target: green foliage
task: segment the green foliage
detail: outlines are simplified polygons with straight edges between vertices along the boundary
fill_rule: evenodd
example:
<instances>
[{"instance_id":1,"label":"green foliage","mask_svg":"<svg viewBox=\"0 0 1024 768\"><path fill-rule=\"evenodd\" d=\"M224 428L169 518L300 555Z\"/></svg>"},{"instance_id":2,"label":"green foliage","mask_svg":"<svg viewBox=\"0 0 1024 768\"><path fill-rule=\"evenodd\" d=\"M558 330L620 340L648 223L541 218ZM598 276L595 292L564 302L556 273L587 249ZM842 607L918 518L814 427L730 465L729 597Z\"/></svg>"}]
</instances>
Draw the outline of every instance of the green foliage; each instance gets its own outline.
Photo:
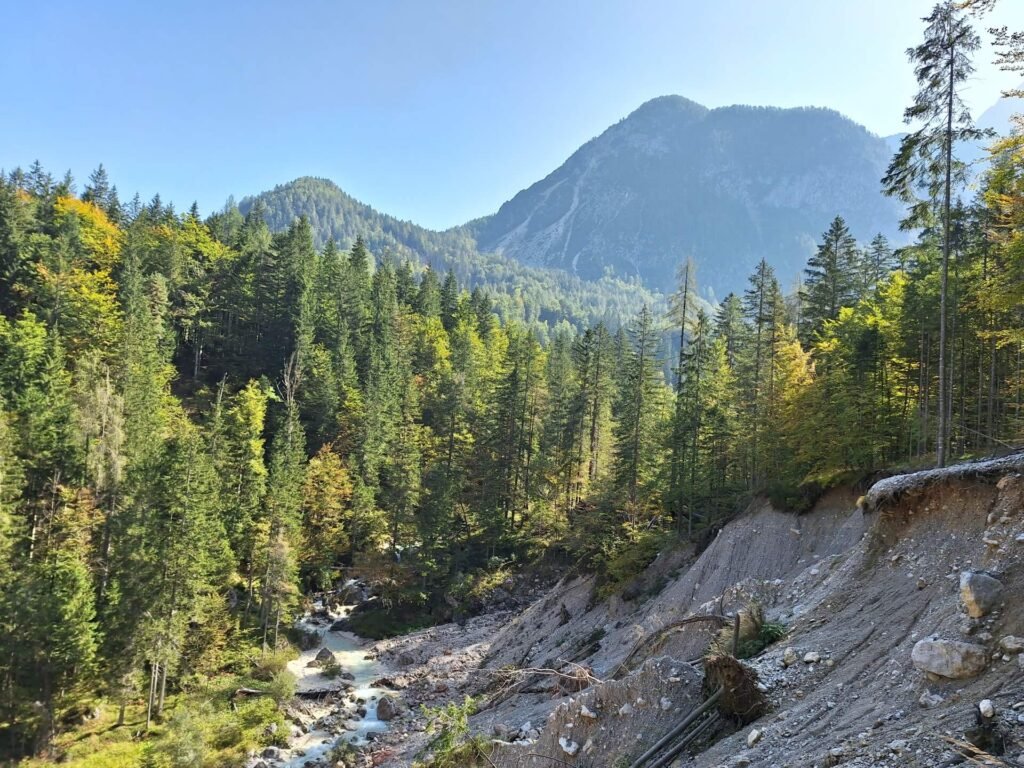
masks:
<instances>
[{"instance_id":1,"label":"green foliage","mask_svg":"<svg viewBox=\"0 0 1024 768\"><path fill-rule=\"evenodd\" d=\"M668 547L674 539L675 534L660 528L645 525L640 526L626 522L617 534L602 545L598 566L602 575L603 583L599 591L601 596L607 596L615 593L643 571L657 556L659 552Z\"/></svg>"},{"instance_id":2,"label":"green foliage","mask_svg":"<svg viewBox=\"0 0 1024 768\"><path fill-rule=\"evenodd\" d=\"M467 738L469 717L477 710L474 700L467 696L462 703L451 702L444 706L435 708L423 707L422 711L427 720L427 733L434 736L427 746L429 757L423 762L414 764L426 768L465 768L484 764L490 749L490 743L481 737Z\"/></svg>"}]
</instances>

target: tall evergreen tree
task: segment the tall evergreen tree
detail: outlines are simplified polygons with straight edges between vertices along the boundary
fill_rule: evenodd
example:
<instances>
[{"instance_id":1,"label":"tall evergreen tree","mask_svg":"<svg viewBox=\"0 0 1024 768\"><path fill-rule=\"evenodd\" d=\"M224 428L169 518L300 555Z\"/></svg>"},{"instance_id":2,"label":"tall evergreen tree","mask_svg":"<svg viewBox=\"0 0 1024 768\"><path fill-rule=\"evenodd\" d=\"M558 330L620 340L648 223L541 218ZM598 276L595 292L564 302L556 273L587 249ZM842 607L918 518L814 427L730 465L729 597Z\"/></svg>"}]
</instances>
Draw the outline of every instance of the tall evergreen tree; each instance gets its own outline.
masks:
<instances>
[{"instance_id":1,"label":"tall evergreen tree","mask_svg":"<svg viewBox=\"0 0 1024 768\"><path fill-rule=\"evenodd\" d=\"M838 319L840 309L845 306L851 306L858 298L859 254L856 243L842 217L836 216L825 233L815 255L810 258L805 273L806 277L802 292L801 337L808 344L821 329L825 322Z\"/></svg>"},{"instance_id":2,"label":"tall evergreen tree","mask_svg":"<svg viewBox=\"0 0 1024 768\"><path fill-rule=\"evenodd\" d=\"M939 308L937 462L940 467L945 465L948 438L946 413L947 393L947 289L952 240L951 204L954 187L964 183L964 166L954 159L954 144L981 139L986 134L973 126L970 113L960 94L974 69L970 56L980 48L980 39L966 20L962 6L952 0L941 0L926 19L925 39L921 44L908 50L908 56L914 64L919 89L911 106L905 110L904 119L909 124L922 123L918 129L904 137L882 181L885 192L898 197L911 207L904 225L911 228L939 219L942 233L942 258L940 274L940 304ZM927 191L927 199L917 197L921 187Z\"/></svg>"}]
</instances>

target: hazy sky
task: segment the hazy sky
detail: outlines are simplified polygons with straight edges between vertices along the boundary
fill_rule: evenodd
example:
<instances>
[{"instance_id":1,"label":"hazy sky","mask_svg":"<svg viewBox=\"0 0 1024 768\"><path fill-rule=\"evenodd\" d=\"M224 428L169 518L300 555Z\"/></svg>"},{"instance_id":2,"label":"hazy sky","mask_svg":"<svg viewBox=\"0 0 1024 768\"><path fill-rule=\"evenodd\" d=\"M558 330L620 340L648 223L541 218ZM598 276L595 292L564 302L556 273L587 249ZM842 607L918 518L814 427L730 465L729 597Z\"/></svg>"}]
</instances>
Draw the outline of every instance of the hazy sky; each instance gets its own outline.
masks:
<instances>
[{"instance_id":1,"label":"hazy sky","mask_svg":"<svg viewBox=\"0 0 1024 768\"><path fill-rule=\"evenodd\" d=\"M146 199L158 192L182 209L196 199L204 213L221 206L229 194L241 197L305 174L331 178L353 195L383 211L433 227L451 226L493 211L514 193L552 171L576 148L649 98L675 92L712 107L731 104L831 106L880 134L896 133L915 87L904 49L918 42L932 0L590 0L428 0L318 1L137 0L0 0L5 5L0 60L0 169L29 164L37 158L54 173L70 169L80 181L102 161L125 199L138 190ZM967 97L978 114L1013 82L990 65L986 48ZM1024 1L1003 0L985 26L997 23L1024 30Z\"/></svg>"}]
</instances>

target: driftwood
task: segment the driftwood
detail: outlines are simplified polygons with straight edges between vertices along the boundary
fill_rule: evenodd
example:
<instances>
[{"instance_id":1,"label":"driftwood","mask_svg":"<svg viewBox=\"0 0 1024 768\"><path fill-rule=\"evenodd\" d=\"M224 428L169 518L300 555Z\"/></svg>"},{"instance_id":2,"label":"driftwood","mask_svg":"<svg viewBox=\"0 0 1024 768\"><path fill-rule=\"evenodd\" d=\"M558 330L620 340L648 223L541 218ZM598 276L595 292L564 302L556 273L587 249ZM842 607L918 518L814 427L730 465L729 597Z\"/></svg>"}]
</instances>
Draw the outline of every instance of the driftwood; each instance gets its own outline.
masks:
<instances>
[{"instance_id":1,"label":"driftwood","mask_svg":"<svg viewBox=\"0 0 1024 768\"><path fill-rule=\"evenodd\" d=\"M316 699L324 697L342 694L346 692L346 688L333 687L335 688L327 688L305 689L296 691L295 696L301 698L309 698Z\"/></svg>"},{"instance_id":2,"label":"driftwood","mask_svg":"<svg viewBox=\"0 0 1024 768\"><path fill-rule=\"evenodd\" d=\"M229 698L232 700L245 697L266 696L271 695L269 692L258 689L244 687L240 687L233 692Z\"/></svg>"},{"instance_id":3,"label":"driftwood","mask_svg":"<svg viewBox=\"0 0 1024 768\"><path fill-rule=\"evenodd\" d=\"M685 626L696 623L711 623L720 628L728 626L733 620L723 615L715 614L691 616L671 623L640 639L632 648L611 674L611 679L618 679L623 673L631 671L634 660L641 652L661 644L671 635L681 630Z\"/></svg>"},{"instance_id":4,"label":"driftwood","mask_svg":"<svg viewBox=\"0 0 1024 768\"><path fill-rule=\"evenodd\" d=\"M556 690L561 693L577 693L589 687L604 683L601 679L596 677L588 667L572 662L567 662L557 669L552 667L528 668L503 668L495 671L485 670L481 671L494 676L501 687L477 707L477 711L482 711L497 705L518 693L527 692L530 686L544 679L554 679L554 686L546 691ZM568 666L570 671L562 671Z\"/></svg>"}]
</instances>

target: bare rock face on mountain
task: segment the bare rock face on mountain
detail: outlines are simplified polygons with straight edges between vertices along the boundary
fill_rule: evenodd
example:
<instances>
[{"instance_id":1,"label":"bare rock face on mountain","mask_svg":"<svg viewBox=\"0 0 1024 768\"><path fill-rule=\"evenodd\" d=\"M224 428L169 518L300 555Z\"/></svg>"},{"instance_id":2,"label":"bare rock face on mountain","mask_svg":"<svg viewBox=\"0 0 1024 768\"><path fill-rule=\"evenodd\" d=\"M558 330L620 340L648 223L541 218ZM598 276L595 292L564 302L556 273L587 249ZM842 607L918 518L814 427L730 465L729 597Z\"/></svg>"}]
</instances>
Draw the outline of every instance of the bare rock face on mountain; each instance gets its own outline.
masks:
<instances>
[{"instance_id":1,"label":"bare rock face on mountain","mask_svg":"<svg viewBox=\"0 0 1024 768\"><path fill-rule=\"evenodd\" d=\"M892 154L886 142L831 109L788 109L734 106L711 110L677 95L651 100L575 152L562 166L503 205L496 214L469 224L481 250L494 250L532 264L565 268L589 280L610 271L623 276L636 275L650 286L671 286L678 263L690 255L696 260L702 285L722 297L726 291L741 291L753 266L762 256L774 265L785 282L797 274L834 215L843 214L855 236L866 240L878 232L894 235L899 217L898 205L882 196L879 181Z\"/></svg>"}]
</instances>

